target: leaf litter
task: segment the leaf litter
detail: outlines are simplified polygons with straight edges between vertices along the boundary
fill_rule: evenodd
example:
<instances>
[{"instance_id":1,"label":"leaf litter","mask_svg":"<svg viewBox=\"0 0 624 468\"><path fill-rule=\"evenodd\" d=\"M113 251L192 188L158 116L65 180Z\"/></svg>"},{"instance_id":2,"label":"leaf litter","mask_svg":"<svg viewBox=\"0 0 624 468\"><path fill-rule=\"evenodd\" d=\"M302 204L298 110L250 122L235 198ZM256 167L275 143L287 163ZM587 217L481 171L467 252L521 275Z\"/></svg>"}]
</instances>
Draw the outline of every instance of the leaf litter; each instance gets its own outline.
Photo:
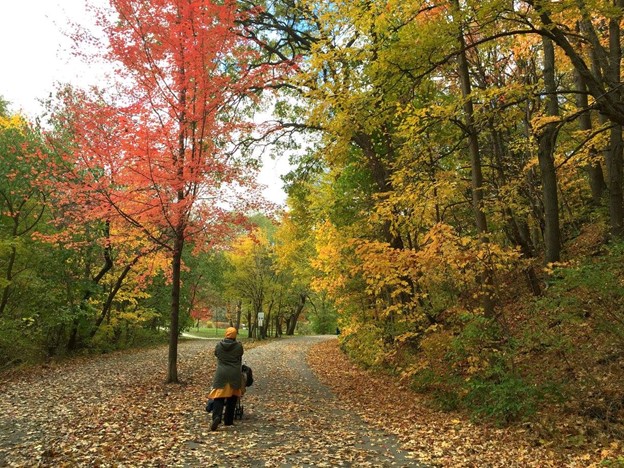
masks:
<instances>
[{"instance_id":1,"label":"leaf litter","mask_svg":"<svg viewBox=\"0 0 624 468\"><path fill-rule=\"evenodd\" d=\"M499 428L484 424L474 424L464 414L435 411L425 397L412 391L396 379L363 369L353 364L340 350L337 339L317 344L308 355L308 361L323 383L329 386L335 394L339 396L343 405L359 415L370 426L381 428L399 437L403 449L409 452L415 459L428 466L455 467L579 467L624 466L624 448L622 442L612 442L605 446L598 442L574 448L557 446L539 439L531 430L522 425ZM328 356L331 356L331 366L327 366Z\"/></svg>"},{"instance_id":2,"label":"leaf litter","mask_svg":"<svg viewBox=\"0 0 624 468\"><path fill-rule=\"evenodd\" d=\"M431 410L424 398L378 374L356 367L340 352L337 340L330 337L297 337L247 344L244 359L253 369L255 381L243 398L244 416L231 427L221 426L211 433L209 415L203 410L215 367L214 340L196 340L180 342L178 370L183 383L177 385L165 384L167 348L163 347L75 359L3 375L0 384L0 466L155 466L320 467L324 466L451 467L596 467L603 456L621 454L621 447L603 447L587 453L558 451L551 446L537 444L529 432L517 427L502 429L471 423L460 415Z\"/></svg>"},{"instance_id":3,"label":"leaf litter","mask_svg":"<svg viewBox=\"0 0 624 468\"><path fill-rule=\"evenodd\" d=\"M0 466L243 466L260 467L283 466L419 466L406 450L401 450L398 438L365 423L324 386L306 364L306 354L312 346L331 337L296 337L246 345L245 360L254 370L255 381L243 398L244 417L232 427L219 426L217 431L211 433L209 416L204 409L215 367L214 340L197 340L180 342L178 368L182 383L178 385L165 384L167 348L163 347L75 359L6 375L0 386Z\"/></svg>"}]
</instances>

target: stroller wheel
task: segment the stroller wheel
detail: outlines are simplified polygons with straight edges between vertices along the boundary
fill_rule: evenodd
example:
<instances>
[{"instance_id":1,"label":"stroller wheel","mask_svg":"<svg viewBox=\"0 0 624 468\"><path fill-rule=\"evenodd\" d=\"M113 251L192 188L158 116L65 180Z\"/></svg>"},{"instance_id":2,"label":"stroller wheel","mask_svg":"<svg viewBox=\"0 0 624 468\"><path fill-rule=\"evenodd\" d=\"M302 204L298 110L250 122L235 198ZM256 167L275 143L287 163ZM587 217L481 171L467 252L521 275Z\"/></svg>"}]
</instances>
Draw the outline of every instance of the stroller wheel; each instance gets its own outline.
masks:
<instances>
[{"instance_id":1,"label":"stroller wheel","mask_svg":"<svg viewBox=\"0 0 624 468\"><path fill-rule=\"evenodd\" d=\"M241 420L243 416L244 412L244 408L239 398L236 405L234 417L240 420Z\"/></svg>"}]
</instances>

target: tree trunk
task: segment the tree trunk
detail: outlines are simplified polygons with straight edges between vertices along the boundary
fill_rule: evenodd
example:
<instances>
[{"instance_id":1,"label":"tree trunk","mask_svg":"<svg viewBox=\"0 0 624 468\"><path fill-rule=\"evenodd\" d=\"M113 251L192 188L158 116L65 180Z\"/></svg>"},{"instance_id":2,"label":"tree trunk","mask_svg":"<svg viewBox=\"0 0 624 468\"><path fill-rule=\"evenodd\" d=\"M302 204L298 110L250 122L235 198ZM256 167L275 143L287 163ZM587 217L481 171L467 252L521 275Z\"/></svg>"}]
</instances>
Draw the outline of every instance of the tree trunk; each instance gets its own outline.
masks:
<instances>
[{"instance_id":1,"label":"tree trunk","mask_svg":"<svg viewBox=\"0 0 624 468\"><path fill-rule=\"evenodd\" d=\"M591 8L581 0L577 2L582 15L581 28L592 48L590 55L594 54L593 71L588 67L581 52L571 43L562 29L550 18L549 3L541 0L527 0L528 4L533 5L539 15L544 26L542 35L553 39L569 58L574 68L582 77L599 110L617 125L611 132L610 150L607 162L610 222L611 234L618 237L624 235L623 176L623 165L621 135L621 128L624 124L624 106L620 81L621 49L621 35L620 28L621 14L609 19L609 52L605 52L591 19ZM624 5L624 0L614 0L614 11L621 12Z\"/></svg>"},{"instance_id":2,"label":"tree trunk","mask_svg":"<svg viewBox=\"0 0 624 468\"><path fill-rule=\"evenodd\" d=\"M527 224L525 219L519 220L511 208L507 207L502 210L506 220L506 229L507 237L516 245L520 246L523 257L527 259L535 257L534 249L529 235L526 235L527 228L521 229L520 226ZM503 156L504 154L504 146L503 139L500 132L496 128L493 121L490 121L489 125L492 138L492 152L496 161L498 176L502 185L508 185L508 178L504 170L505 165ZM528 266L524 271L529 286L534 295L538 296L541 295L541 287L533 266Z\"/></svg>"},{"instance_id":3,"label":"tree trunk","mask_svg":"<svg viewBox=\"0 0 624 468\"><path fill-rule=\"evenodd\" d=\"M544 209L544 228L545 260L548 263L560 261L560 249L561 245L559 219L559 214L557 184L554 156L555 145L558 131L556 121L544 125L543 129L537 129L538 135L538 159L540 168ZM545 100L546 106L546 115L552 117L559 116L559 108L557 100L555 74L555 58L553 42L544 35L542 39L544 54L543 74L546 96Z\"/></svg>"},{"instance_id":4,"label":"tree trunk","mask_svg":"<svg viewBox=\"0 0 624 468\"><path fill-rule=\"evenodd\" d=\"M577 47L570 42L562 29L551 19L549 10L543 6L551 3L541 0L527 0L528 4L533 6L539 14L544 28L539 32L544 36L548 37L555 41L568 57L576 71L582 75L590 94L594 97L596 105L602 113L608 116L611 121L624 125L624 104L620 98L620 90L605 82L602 77L592 72L585 62ZM594 48L603 48L597 41L592 41L590 36L589 40ZM578 1L582 6L583 13L587 13L587 7L584 2ZM593 28L590 20L583 23L589 29ZM622 0L617 0L617 7L622 8ZM597 38L595 32L591 33Z\"/></svg>"},{"instance_id":5,"label":"tree trunk","mask_svg":"<svg viewBox=\"0 0 624 468\"><path fill-rule=\"evenodd\" d=\"M7 265L5 277L7 283L2 293L2 297L0 301L0 317L4 314L10 297L12 283L14 278L13 273L17 256L17 249L15 245L17 239L23 236L34 228L41 219L45 210L45 205L42 206L39 214L31 223L20 230L20 219L22 210L24 210L28 201L32 200L32 196L34 192L30 192L30 195L24 197L18 206L14 206L12 202L7 199L7 204L8 214L13 222L11 233L12 240L11 251ZM26 219L28 218L28 214L26 214Z\"/></svg>"},{"instance_id":6,"label":"tree trunk","mask_svg":"<svg viewBox=\"0 0 624 468\"><path fill-rule=\"evenodd\" d=\"M238 300L235 307L236 313L235 311L236 321L236 325L235 325L237 330L240 330L242 313L242 301Z\"/></svg>"},{"instance_id":7,"label":"tree trunk","mask_svg":"<svg viewBox=\"0 0 624 468\"><path fill-rule=\"evenodd\" d=\"M118 277L116 282L112 289L108 295L107 299L102 307L102 310L93 328L90 333L90 337L93 338L97 332L100 326L104 319L110 311L114 299L116 295L120 289L126 277L131 270L133 266L137 263L141 256L142 255L137 255L130 264L126 265L120 276Z\"/></svg>"},{"instance_id":8,"label":"tree trunk","mask_svg":"<svg viewBox=\"0 0 624 468\"><path fill-rule=\"evenodd\" d=\"M357 132L352 141L362 150L365 157L366 162L375 182L377 190L381 193L391 192L392 188L389 178L390 174L386 166L377 152L375 147L375 143L373 139L370 135L363 132ZM392 248L403 250L404 244L400 234L393 230L390 221L384 221L382 225L382 234L385 241L389 243ZM392 151L391 147L387 147L388 152Z\"/></svg>"},{"instance_id":9,"label":"tree trunk","mask_svg":"<svg viewBox=\"0 0 624 468\"><path fill-rule=\"evenodd\" d=\"M252 338L252 325L251 321L252 319L252 315L251 310L248 310L247 315L247 324L248 338Z\"/></svg>"},{"instance_id":10,"label":"tree trunk","mask_svg":"<svg viewBox=\"0 0 624 468\"><path fill-rule=\"evenodd\" d=\"M609 206L611 234L616 237L621 237L624 233L623 176L622 135L622 123L617 123L611 128L610 135L610 150L608 154L607 163L609 198ZM609 57L610 61L609 72L611 85L618 88L621 84L621 74L620 70L621 62L621 44L620 21L621 17L610 19L609 26ZM624 2L619 0L615 3L621 8Z\"/></svg>"},{"instance_id":11,"label":"tree trunk","mask_svg":"<svg viewBox=\"0 0 624 468\"><path fill-rule=\"evenodd\" d=\"M586 166L592 197L592 202L594 206L600 206L602 203L602 198L606 185L601 164L597 161L592 161ZM578 109L586 111L579 117L579 126L580 130L588 132L592 130L591 114L589 110L589 105L586 86L583 77L575 70L575 75L576 87L578 91L576 100ZM596 153L593 148L589 150L592 156Z\"/></svg>"},{"instance_id":12,"label":"tree trunk","mask_svg":"<svg viewBox=\"0 0 624 468\"><path fill-rule=\"evenodd\" d=\"M299 300L297 305L295 309L289 318L288 321L286 334L290 336L294 335L296 327L299 317L305 306L307 298L307 294L303 293L299 295Z\"/></svg>"},{"instance_id":13,"label":"tree trunk","mask_svg":"<svg viewBox=\"0 0 624 468\"><path fill-rule=\"evenodd\" d=\"M177 213L179 217L175 226L174 231L172 258L172 279L169 346L168 356L167 383L178 383L177 362L177 353L179 333L179 321L181 286L181 267L185 238L185 224L184 217L186 213L182 211ZM176 199L180 206L185 200L185 194L183 189L185 157L186 151L186 126L187 122L185 108L187 101L187 88L182 87L179 96L179 103L182 110L178 118L178 148L173 157L173 164L176 169L176 177L180 185L177 190ZM183 64L178 71L183 80L187 74Z\"/></svg>"},{"instance_id":14,"label":"tree trunk","mask_svg":"<svg viewBox=\"0 0 624 468\"><path fill-rule=\"evenodd\" d=\"M17 250L14 243L11 246L11 251L7 265L5 275L6 285L3 290L2 297L0 303L0 317L4 314L10 294L11 287L13 279L13 270L17 254ZM19 214L13 215L13 222L12 235L13 243L17 241L18 228L19 224Z\"/></svg>"},{"instance_id":15,"label":"tree trunk","mask_svg":"<svg viewBox=\"0 0 624 468\"><path fill-rule=\"evenodd\" d=\"M614 124L610 131L610 146L607 159L607 166L609 194L610 231L612 236L621 237L624 233L624 219L622 181L622 126L618 124Z\"/></svg>"},{"instance_id":16,"label":"tree trunk","mask_svg":"<svg viewBox=\"0 0 624 468\"><path fill-rule=\"evenodd\" d=\"M271 315L270 308L269 310L265 315L262 326L259 326L260 335L262 339L266 339L268 335L268 331L271 320Z\"/></svg>"},{"instance_id":17,"label":"tree trunk","mask_svg":"<svg viewBox=\"0 0 624 468\"><path fill-rule=\"evenodd\" d=\"M459 33L458 38L460 49L458 56L458 70L462 95L464 102L463 106L470 159L471 169L472 204L475 217L477 232L482 242L488 242L487 235L487 222L483 206L483 179L480 150L477 131L474 124L474 108L471 96L471 86L467 56L465 51L466 45L462 29ZM494 318L493 285L493 273L487 268L481 279L484 291L481 297L485 317ZM454 0L455 7L459 11L459 2Z\"/></svg>"},{"instance_id":18,"label":"tree trunk","mask_svg":"<svg viewBox=\"0 0 624 468\"><path fill-rule=\"evenodd\" d=\"M172 282L171 305L170 330L168 361L167 383L178 383L177 364L177 354L179 331L180 288L181 286L181 260L183 251L184 241L183 234L178 230L174 243L172 265Z\"/></svg>"},{"instance_id":19,"label":"tree trunk","mask_svg":"<svg viewBox=\"0 0 624 468\"><path fill-rule=\"evenodd\" d=\"M282 331L282 320L280 316L282 314L280 314L275 317L275 337L277 338L281 336L283 332Z\"/></svg>"},{"instance_id":20,"label":"tree trunk","mask_svg":"<svg viewBox=\"0 0 624 468\"><path fill-rule=\"evenodd\" d=\"M105 248L103 253L104 259L104 264L96 276L91 279L94 285L98 284L106 274L106 273L112 269L113 263L111 252L110 235L110 222L107 220L104 227L104 233L106 240ZM70 337L68 341L67 348L70 352L78 348L78 327L79 323L77 319L74 319L72 323L72 328L70 332ZM80 307L81 309L91 296L94 291L89 287L84 293ZM86 276L90 276L90 267L87 267Z\"/></svg>"}]
</instances>

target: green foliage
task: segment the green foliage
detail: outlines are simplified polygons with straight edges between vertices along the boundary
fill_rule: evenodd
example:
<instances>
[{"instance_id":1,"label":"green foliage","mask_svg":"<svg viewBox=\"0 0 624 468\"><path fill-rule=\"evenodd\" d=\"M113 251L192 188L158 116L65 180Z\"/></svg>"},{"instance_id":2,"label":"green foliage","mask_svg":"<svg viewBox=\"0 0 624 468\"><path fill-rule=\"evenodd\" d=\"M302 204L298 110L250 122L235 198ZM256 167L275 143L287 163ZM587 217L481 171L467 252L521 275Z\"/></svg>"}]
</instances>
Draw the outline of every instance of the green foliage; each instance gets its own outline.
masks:
<instances>
[{"instance_id":1,"label":"green foliage","mask_svg":"<svg viewBox=\"0 0 624 468\"><path fill-rule=\"evenodd\" d=\"M596 332L610 336L621 344L624 344L624 302L622 301L624 272L624 243L616 242L604 248L602 255L594 258L589 258L577 265L564 266L554 270L549 280L549 286L547 294L535 303L535 309L551 311L548 316L551 323L573 323L578 325L587 324L593 326Z\"/></svg>"},{"instance_id":2,"label":"green foliage","mask_svg":"<svg viewBox=\"0 0 624 468\"><path fill-rule=\"evenodd\" d=\"M623 468L624 466L624 456L621 456L616 459L607 459L600 462L600 466L610 467L615 468Z\"/></svg>"},{"instance_id":3,"label":"green foliage","mask_svg":"<svg viewBox=\"0 0 624 468\"><path fill-rule=\"evenodd\" d=\"M39 345L40 338L40 332L34 325L34 319L13 320L4 318L0 318L0 370L7 366L12 366L23 363L34 362L42 358L43 351Z\"/></svg>"},{"instance_id":4,"label":"green foliage","mask_svg":"<svg viewBox=\"0 0 624 468\"><path fill-rule=\"evenodd\" d=\"M385 349L382 338L383 332L375 322L360 325L356 331L346 336L342 339L341 348L351 357L358 362L367 367L376 367L381 363L385 353Z\"/></svg>"},{"instance_id":5,"label":"green foliage","mask_svg":"<svg viewBox=\"0 0 624 468\"><path fill-rule=\"evenodd\" d=\"M337 324L337 313L334 307L330 308L325 308L320 311L315 311L308 314L311 324L312 331L317 334L334 334Z\"/></svg>"},{"instance_id":6,"label":"green foliage","mask_svg":"<svg viewBox=\"0 0 624 468\"><path fill-rule=\"evenodd\" d=\"M158 330L144 327L137 323L127 321L113 324L109 323L103 325L99 328L97 333L90 342L90 348L93 352L104 353L131 348L141 347L166 343L169 335L167 330Z\"/></svg>"},{"instance_id":7,"label":"green foliage","mask_svg":"<svg viewBox=\"0 0 624 468\"><path fill-rule=\"evenodd\" d=\"M200 328L194 327L189 329L188 333L192 335L197 336L208 338L223 338L225 330L220 328L216 329L212 323L213 322L207 322L204 326L198 327ZM239 336L242 336L241 332L239 329Z\"/></svg>"},{"instance_id":8,"label":"green foliage","mask_svg":"<svg viewBox=\"0 0 624 468\"><path fill-rule=\"evenodd\" d=\"M415 374L410 381L410 386L414 391L426 394L430 396L437 407L444 411L454 411L460 409L462 405L461 391L462 387L462 380L456 376L448 375L441 375L437 373L432 369L425 369Z\"/></svg>"},{"instance_id":9,"label":"green foliage","mask_svg":"<svg viewBox=\"0 0 624 468\"><path fill-rule=\"evenodd\" d=\"M6 100L0 95L0 116L4 116L7 115L8 111L8 108L10 103Z\"/></svg>"},{"instance_id":10,"label":"green foliage","mask_svg":"<svg viewBox=\"0 0 624 468\"><path fill-rule=\"evenodd\" d=\"M546 402L561 401L561 386L554 383L545 371L536 380L531 370L520 365L520 357L525 350L522 342L506 335L495 320L487 319L477 314L466 314L460 318L462 324L455 336L444 339L441 331L432 331L422 343L422 349L429 357L429 365L412 374L411 385L417 391L428 394L439 408L446 410L465 410L476 420L485 420L501 426L511 423L528 419Z\"/></svg>"},{"instance_id":11,"label":"green foliage","mask_svg":"<svg viewBox=\"0 0 624 468\"><path fill-rule=\"evenodd\" d=\"M469 381L467 385L467 393L463 403L466 407L475 417L492 421L499 425L503 425L528 418L533 415L544 398L543 390L527 382L503 365L495 365L482 375L477 376Z\"/></svg>"},{"instance_id":12,"label":"green foliage","mask_svg":"<svg viewBox=\"0 0 624 468\"><path fill-rule=\"evenodd\" d=\"M316 331L311 324L307 323L298 323L296 329L296 334L301 335L312 335L316 333Z\"/></svg>"},{"instance_id":13,"label":"green foliage","mask_svg":"<svg viewBox=\"0 0 624 468\"><path fill-rule=\"evenodd\" d=\"M497 355L499 352L498 346L501 335L500 325L495 321L476 314L466 314L460 318L465 322L460 333L454 341L453 346L455 358L461 360L466 359L472 356L478 356L485 357L489 355Z\"/></svg>"},{"instance_id":14,"label":"green foliage","mask_svg":"<svg viewBox=\"0 0 624 468\"><path fill-rule=\"evenodd\" d=\"M151 310L155 311L156 315L152 322L153 327L159 327L163 328L168 326L170 322L170 309L171 291L164 273L159 272L152 280L147 289L148 296L143 302L143 306Z\"/></svg>"}]
</instances>

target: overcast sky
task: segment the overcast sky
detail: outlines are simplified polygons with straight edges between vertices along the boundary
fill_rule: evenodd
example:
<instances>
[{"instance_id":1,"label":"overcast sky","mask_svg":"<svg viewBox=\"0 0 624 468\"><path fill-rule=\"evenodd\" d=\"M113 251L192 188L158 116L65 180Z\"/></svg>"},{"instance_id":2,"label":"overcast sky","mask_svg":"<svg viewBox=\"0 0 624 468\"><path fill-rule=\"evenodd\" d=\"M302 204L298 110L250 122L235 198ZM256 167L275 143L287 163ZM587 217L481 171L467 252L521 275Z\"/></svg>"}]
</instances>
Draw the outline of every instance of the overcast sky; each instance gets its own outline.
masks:
<instances>
[{"instance_id":1,"label":"overcast sky","mask_svg":"<svg viewBox=\"0 0 624 468\"><path fill-rule=\"evenodd\" d=\"M45 98L53 91L55 82L75 82L84 77L86 69L76 59L72 59L69 48L71 43L63 34L70 20L86 19L84 4L84 0L34 0L24 1L0 0L0 62L2 69L0 76L0 94L12 104L12 110L21 111L32 117L42 112L37 100Z\"/></svg>"},{"instance_id":2,"label":"overcast sky","mask_svg":"<svg viewBox=\"0 0 624 468\"><path fill-rule=\"evenodd\" d=\"M72 57L70 50L71 43L64 33L71 21L87 25L90 21L85 6L85 0L0 0L0 96L11 103L10 110L22 112L33 119L43 111L38 100L45 99L53 92L55 83L72 83L80 86L98 82L98 72L84 65L77 59ZM289 169L285 157L275 161L265 158L264 167L259 178L260 182L268 186L265 195L270 201L283 204L285 197L279 177ZM89 4L106 5L108 0L89 0Z\"/></svg>"}]
</instances>

